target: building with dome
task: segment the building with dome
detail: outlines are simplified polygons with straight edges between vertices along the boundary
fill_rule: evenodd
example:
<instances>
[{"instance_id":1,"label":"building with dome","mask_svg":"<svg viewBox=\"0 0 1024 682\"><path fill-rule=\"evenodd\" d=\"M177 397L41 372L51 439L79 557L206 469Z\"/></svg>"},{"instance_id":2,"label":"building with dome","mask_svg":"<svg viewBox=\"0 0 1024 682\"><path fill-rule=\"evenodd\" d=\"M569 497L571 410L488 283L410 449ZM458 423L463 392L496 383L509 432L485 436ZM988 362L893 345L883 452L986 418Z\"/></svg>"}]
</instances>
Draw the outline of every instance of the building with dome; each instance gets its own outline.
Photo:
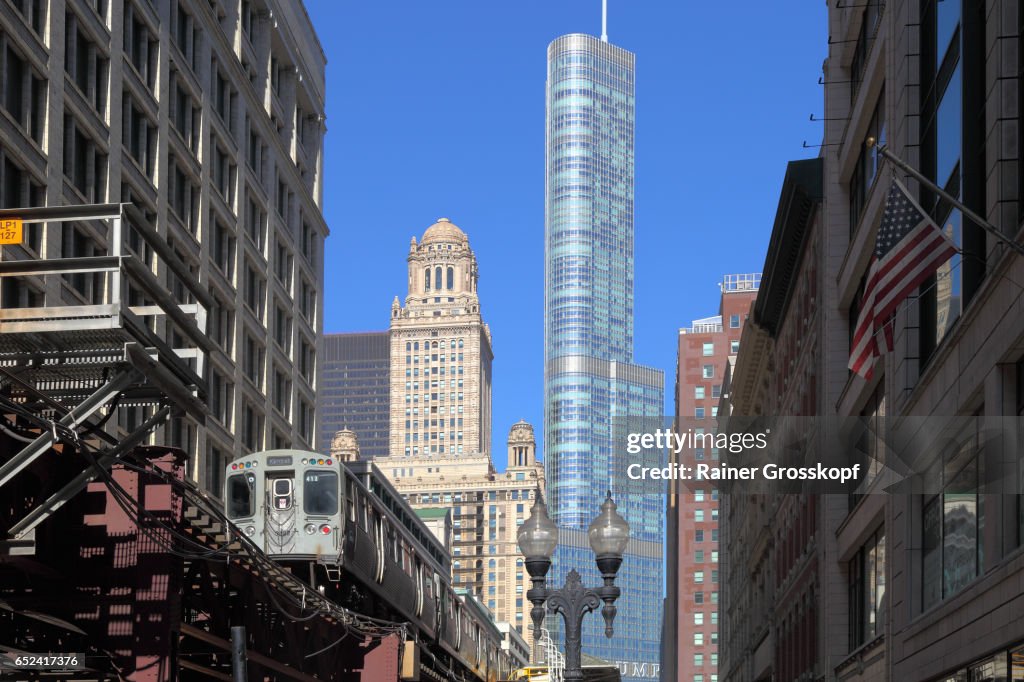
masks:
<instances>
[{"instance_id":1,"label":"building with dome","mask_svg":"<svg viewBox=\"0 0 1024 682\"><path fill-rule=\"evenodd\" d=\"M424 232L419 244L413 236L409 247L407 293L403 306L395 297L390 316L390 457L437 457L490 453L491 425L491 366L493 357L490 332L482 318L477 290L479 274L476 259L465 233L447 218L440 218Z\"/></svg>"}]
</instances>

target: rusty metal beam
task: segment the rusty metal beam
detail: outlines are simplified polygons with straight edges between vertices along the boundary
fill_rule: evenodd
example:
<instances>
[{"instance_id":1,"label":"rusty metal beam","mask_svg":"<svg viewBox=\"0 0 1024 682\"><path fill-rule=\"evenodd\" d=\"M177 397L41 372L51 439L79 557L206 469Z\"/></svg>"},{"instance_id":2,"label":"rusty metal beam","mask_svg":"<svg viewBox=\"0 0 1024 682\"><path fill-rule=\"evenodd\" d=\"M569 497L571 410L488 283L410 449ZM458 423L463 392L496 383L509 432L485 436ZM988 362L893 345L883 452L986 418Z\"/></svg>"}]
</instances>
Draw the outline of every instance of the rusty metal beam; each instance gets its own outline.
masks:
<instances>
[{"instance_id":1,"label":"rusty metal beam","mask_svg":"<svg viewBox=\"0 0 1024 682\"><path fill-rule=\"evenodd\" d=\"M209 677L227 682L232 682L232 679L230 675L218 672L206 667L185 659L179 658L177 662L180 667L186 669L205 675Z\"/></svg>"},{"instance_id":2,"label":"rusty metal beam","mask_svg":"<svg viewBox=\"0 0 1024 682\"><path fill-rule=\"evenodd\" d=\"M251 662L279 673L300 682L323 682L318 679L272 659L257 652L247 649L246 655ZM217 647L230 654L231 649L228 641L194 626L183 623L179 626L181 634L189 636Z\"/></svg>"}]
</instances>

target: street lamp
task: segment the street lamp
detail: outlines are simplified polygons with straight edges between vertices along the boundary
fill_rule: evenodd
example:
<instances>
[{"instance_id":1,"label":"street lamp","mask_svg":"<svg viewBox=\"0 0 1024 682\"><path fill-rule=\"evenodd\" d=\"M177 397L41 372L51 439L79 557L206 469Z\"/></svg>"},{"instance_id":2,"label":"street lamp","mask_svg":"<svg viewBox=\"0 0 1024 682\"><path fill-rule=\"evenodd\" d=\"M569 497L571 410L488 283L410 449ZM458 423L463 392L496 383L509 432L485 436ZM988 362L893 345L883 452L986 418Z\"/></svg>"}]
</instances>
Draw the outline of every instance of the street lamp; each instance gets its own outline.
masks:
<instances>
[{"instance_id":1,"label":"street lamp","mask_svg":"<svg viewBox=\"0 0 1024 682\"><path fill-rule=\"evenodd\" d=\"M596 588L585 588L578 572L574 569L567 574L564 587L560 589L547 589L546 577L551 565L551 557L558 543L558 529L548 516L545 503L538 488L531 516L518 530L517 540L533 585L526 595L532 604L531 615L534 626L534 640L538 638L545 614L545 603L553 611L562 615L565 625L565 648L566 664L563 680L583 680L581 657L581 630L584 616L604 604L601 612L606 624L605 635L610 638L613 634L613 623L616 613L614 603L622 591L613 584L629 539L629 525L617 511L610 491L598 515L588 527L588 537L599 570L603 578L603 585Z\"/></svg>"}]
</instances>

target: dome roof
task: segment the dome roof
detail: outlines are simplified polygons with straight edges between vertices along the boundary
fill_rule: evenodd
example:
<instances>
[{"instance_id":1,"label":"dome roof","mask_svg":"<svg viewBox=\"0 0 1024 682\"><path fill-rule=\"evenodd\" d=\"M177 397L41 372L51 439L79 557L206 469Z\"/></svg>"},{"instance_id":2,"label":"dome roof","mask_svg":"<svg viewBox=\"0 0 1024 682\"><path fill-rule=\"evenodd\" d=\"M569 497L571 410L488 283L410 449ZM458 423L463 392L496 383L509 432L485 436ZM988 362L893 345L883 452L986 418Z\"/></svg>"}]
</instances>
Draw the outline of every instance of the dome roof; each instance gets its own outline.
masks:
<instances>
[{"instance_id":1,"label":"dome roof","mask_svg":"<svg viewBox=\"0 0 1024 682\"><path fill-rule=\"evenodd\" d=\"M446 218L440 218L424 232L420 244L440 243L467 244L468 239L464 232L457 226Z\"/></svg>"},{"instance_id":2,"label":"dome roof","mask_svg":"<svg viewBox=\"0 0 1024 682\"><path fill-rule=\"evenodd\" d=\"M511 426L509 437L512 438L528 438L532 440L534 436L534 431L533 426L524 420L520 420Z\"/></svg>"}]
</instances>

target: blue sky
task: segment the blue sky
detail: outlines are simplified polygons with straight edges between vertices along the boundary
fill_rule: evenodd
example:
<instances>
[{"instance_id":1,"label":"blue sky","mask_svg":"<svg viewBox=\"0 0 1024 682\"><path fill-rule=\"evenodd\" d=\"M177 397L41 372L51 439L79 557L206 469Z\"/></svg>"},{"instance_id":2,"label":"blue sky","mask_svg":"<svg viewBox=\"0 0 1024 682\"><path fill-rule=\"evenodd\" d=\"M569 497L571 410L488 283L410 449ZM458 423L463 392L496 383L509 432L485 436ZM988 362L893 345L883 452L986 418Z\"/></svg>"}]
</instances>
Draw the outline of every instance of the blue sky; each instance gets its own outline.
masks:
<instances>
[{"instance_id":1,"label":"blue sky","mask_svg":"<svg viewBox=\"0 0 1024 682\"><path fill-rule=\"evenodd\" d=\"M548 42L568 32L600 34L601 0L362 0L307 0L306 4L327 55L327 122L324 212L332 233L326 244L324 327L327 332L386 330L392 297L404 299L407 245L441 215L466 230L479 261L481 306L494 340L494 451L496 464L503 469L508 428L521 417L532 423L541 437L543 410L543 210L545 57ZM801 145L820 142L822 124L808 121L822 110L821 66L827 50L826 4L821 0L717 2L609 0L609 40L637 54L635 238L635 361L665 370L667 414L672 412L677 330L694 319L716 314L721 275L761 270L787 160L817 155Z\"/></svg>"}]
</instances>

